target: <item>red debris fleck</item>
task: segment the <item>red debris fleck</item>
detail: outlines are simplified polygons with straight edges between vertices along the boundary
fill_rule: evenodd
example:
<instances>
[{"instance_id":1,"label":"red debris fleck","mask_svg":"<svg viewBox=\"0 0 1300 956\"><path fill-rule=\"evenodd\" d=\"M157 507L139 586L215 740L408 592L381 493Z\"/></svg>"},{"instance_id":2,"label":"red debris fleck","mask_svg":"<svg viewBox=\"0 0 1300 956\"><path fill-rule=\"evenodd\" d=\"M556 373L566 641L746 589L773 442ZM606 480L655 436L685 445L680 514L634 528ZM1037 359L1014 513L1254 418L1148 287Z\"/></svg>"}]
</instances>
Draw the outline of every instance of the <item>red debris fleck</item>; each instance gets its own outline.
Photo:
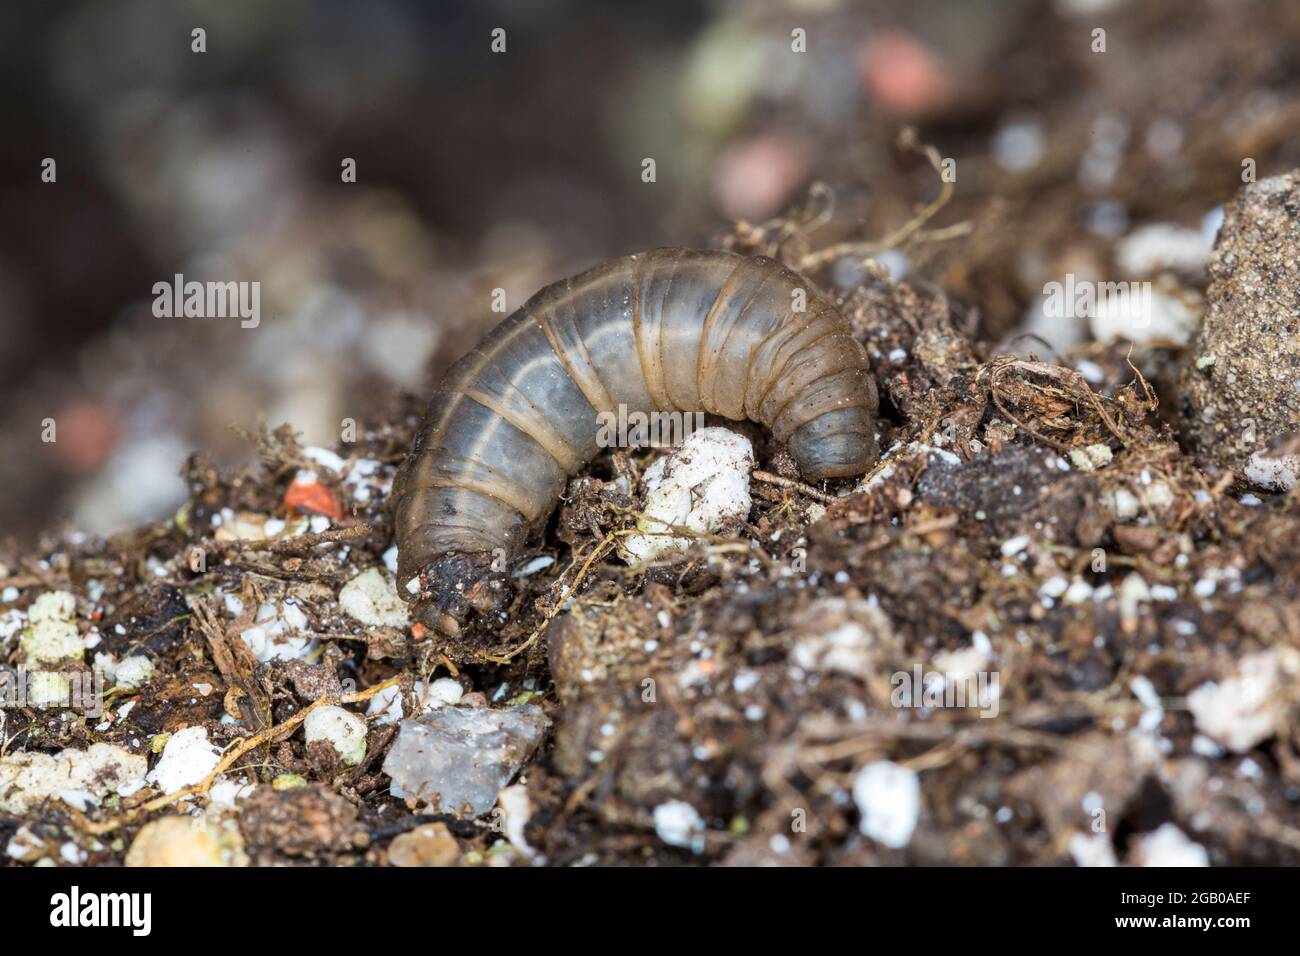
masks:
<instances>
[{"instance_id":1,"label":"red debris fleck","mask_svg":"<svg viewBox=\"0 0 1300 956\"><path fill-rule=\"evenodd\" d=\"M761 220L776 214L790 199L793 192L807 176L811 150L803 141L778 133L765 133L729 146L718 159L713 178L713 193L720 210L730 218Z\"/></svg>"},{"instance_id":2,"label":"red debris fleck","mask_svg":"<svg viewBox=\"0 0 1300 956\"><path fill-rule=\"evenodd\" d=\"M286 491L284 502L287 509L310 512L327 516L334 520L343 518L343 509L337 494L332 488L319 482L304 482L294 481Z\"/></svg>"},{"instance_id":3,"label":"red debris fleck","mask_svg":"<svg viewBox=\"0 0 1300 956\"><path fill-rule=\"evenodd\" d=\"M890 29L874 35L860 49L858 62L860 77L869 94L885 111L906 116L920 116L936 113L948 104L954 93L954 85L941 59L908 32Z\"/></svg>"},{"instance_id":4,"label":"red debris fleck","mask_svg":"<svg viewBox=\"0 0 1300 956\"><path fill-rule=\"evenodd\" d=\"M64 470L76 474L90 474L99 470L108 460L117 446L121 431L120 421L113 408L91 401L78 401L64 407L55 414L55 440L49 444L52 452Z\"/></svg>"}]
</instances>

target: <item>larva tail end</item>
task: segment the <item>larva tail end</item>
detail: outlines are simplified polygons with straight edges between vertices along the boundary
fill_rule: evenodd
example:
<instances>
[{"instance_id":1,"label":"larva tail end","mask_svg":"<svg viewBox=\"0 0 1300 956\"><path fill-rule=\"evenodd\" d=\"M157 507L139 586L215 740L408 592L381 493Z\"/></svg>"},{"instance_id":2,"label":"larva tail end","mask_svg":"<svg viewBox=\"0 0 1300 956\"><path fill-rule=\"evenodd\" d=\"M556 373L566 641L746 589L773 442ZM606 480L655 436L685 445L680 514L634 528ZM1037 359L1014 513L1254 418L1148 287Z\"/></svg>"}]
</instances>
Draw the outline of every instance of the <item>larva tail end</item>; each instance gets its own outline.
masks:
<instances>
[{"instance_id":1,"label":"larva tail end","mask_svg":"<svg viewBox=\"0 0 1300 956\"><path fill-rule=\"evenodd\" d=\"M830 412L811 421L799 429L790 437L788 445L805 479L816 480L857 476L864 474L879 457L872 416L863 409L855 407Z\"/></svg>"},{"instance_id":2,"label":"larva tail end","mask_svg":"<svg viewBox=\"0 0 1300 956\"><path fill-rule=\"evenodd\" d=\"M447 553L419 569L420 589L413 598L415 616L425 625L448 637L459 637L473 619L490 624L502 623L513 594L513 587L508 573L498 570L492 552Z\"/></svg>"}]
</instances>

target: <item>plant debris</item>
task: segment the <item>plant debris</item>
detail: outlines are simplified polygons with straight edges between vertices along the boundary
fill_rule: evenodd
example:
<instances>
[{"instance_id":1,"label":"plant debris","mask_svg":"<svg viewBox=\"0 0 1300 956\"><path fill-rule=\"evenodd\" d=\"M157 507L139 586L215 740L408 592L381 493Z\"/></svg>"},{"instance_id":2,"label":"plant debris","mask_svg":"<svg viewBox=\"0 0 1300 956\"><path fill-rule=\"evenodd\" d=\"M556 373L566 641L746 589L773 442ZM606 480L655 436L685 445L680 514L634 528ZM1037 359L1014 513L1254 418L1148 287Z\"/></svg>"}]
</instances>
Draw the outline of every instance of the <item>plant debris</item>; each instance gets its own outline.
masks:
<instances>
[{"instance_id":1,"label":"plant debris","mask_svg":"<svg viewBox=\"0 0 1300 956\"><path fill-rule=\"evenodd\" d=\"M805 76L779 74L808 104L756 85L735 95L820 125L815 151L773 133L726 144L723 169L781 166L775 186L720 175L719 204L746 216L716 244L799 267L835 300L868 354L880 396L879 461L864 476L810 484L762 427L711 418L693 440L716 460L653 449L610 449L568 484L560 510L513 566L446 566L447 600L483 608L485 623L452 638L413 621L402 598L388 497L422 409L409 394L330 449L311 444L289 424L245 433L255 464L222 470L200 450L180 464L186 499L171 517L103 537L68 529L0 546L0 654L26 694L0 710L0 841L7 865L575 866L580 865L1295 865L1300 863L1300 368L1296 356L1299 171L1238 186L1239 153L1289 167L1300 82L1286 49L1264 56L1295 16L1261 4L1250 17L1214 4L1192 17L1163 4L1109 15L1111 44L1146 51L1153 30L1165 39L1146 57L1081 58L1057 45L1072 29L1040 31L1004 71L966 88L960 65L900 31L872 33L845 82L888 115L888 137L859 123L825 124ZM267 250L272 273L292 273L291 246L311 268L351 256L352 244L314 246L310 232L387 234L365 215L331 208L329 231L302 222ZM1103 309L1072 294L1113 278L1135 286ZM423 282L419 256L379 269L380 285ZM821 154L835 186L805 182L810 156ZM731 128L695 90L701 127ZM848 25L849 12L826 8L822 36ZM916 65L911 87L880 62ZM89 702L76 696L91 675L104 677Z\"/></svg>"}]
</instances>

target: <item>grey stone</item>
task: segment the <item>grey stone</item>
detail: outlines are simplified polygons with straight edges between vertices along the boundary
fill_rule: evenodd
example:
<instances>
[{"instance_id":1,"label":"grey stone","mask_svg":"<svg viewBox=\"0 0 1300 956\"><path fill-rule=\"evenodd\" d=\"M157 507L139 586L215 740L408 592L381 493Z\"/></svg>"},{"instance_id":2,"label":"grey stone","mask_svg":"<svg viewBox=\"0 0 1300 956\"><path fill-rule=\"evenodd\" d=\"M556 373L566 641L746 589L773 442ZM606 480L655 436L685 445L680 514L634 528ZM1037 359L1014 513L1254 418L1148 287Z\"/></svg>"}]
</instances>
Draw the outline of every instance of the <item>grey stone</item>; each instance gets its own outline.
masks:
<instances>
[{"instance_id":1,"label":"grey stone","mask_svg":"<svg viewBox=\"0 0 1300 956\"><path fill-rule=\"evenodd\" d=\"M384 761L383 769L392 779L392 794L400 798L408 798L435 811L467 818L479 817L494 807L499 789L506 786L539 745L550 722L540 707L534 704L502 709L447 707L400 723L398 739Z\"/></svg>"},{"instance_id":2,"label":"grey stone","mask_svg":"<svg viewBox=\"0 0 1300 956\"><path fill-rule=\"evenodd\" d=\"M1181 380L1185 437L1199 457L1233 469L1242 465L1252 453L1263 451L1273 439L1300 431L1300 170L1245 186L1228 206L1209 266L1208 310L1198 337L1184 356Z\"/></svg>"}]
</instances>

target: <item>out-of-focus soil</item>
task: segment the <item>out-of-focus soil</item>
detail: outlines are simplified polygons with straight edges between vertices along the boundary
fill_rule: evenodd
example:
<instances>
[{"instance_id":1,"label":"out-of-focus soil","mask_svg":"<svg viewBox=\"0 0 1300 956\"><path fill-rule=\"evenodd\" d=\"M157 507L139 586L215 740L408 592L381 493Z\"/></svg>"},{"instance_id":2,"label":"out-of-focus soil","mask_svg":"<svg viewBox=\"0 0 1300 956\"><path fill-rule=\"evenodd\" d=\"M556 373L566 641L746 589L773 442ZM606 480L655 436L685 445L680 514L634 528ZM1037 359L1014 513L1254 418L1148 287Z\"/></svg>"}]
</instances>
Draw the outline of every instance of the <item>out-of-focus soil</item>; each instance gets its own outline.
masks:
<instances>
[{"instance_id":1,"label":"out-of-focus soil","mask_svg":"<svg viewBox=\"0 0 1300 956\"><path fill-rule=\"evenodd\" d=\"M1294 490L1250 484L1243 466L1251 450L1294 456L1295 368L1277 375L1252 323L1276 301L1294 304L1294 262L1279 271L1297 231L1294 180L1241 186L1242 158L1255 158L1262 178L1300 165L1287 131L1300 103L1300 72L1279 40L1300 30L1285 6L1205 3L1193 18L1171 3L1109 16L1106 59L1088 53L1088 21L1056 13L1013 20L1033 41L978 83L958 84L963 64L945 60L952 94L900 118L922 125L898 147L861 146L862 123L819 130L827 179L856 162L881 173L875 189L840 189L828 220L822 191L790 214L720 230L718 245L783 257L832 292L869 355L882 399L882 461L865 477L809 487L760 427L726 422L756 442L753 507L742 528L654 566L628 567L610 545L634 524L652 451L606 453L572 482L559 512L515 571L516 596L503 625L458 642L405 623L364 624L339 605L340 589L371 567L391 577L393 534L384 499L417 425L421 402L406 394L326 464L287 427L248 436L261 460L241 474L223 473L197 452L183 466L190 499L173 518L104 539L67 531L0 552L0 649L12 665L31 603L53 589L75 595L77 626L95 654L147 655L156 671L140 688L110 693L103 716L36 708L3 710L2 753L53 752L104 742L154 757L166 734L201 725L219 749L262 735L223 776L256 790L224 806L200 793L164 806L151 788L80 810L57 798L22 813L0 812L0 835L15 862L121 863L144 822L179 810L220 820L234 860L267 864L1025 864L1169 862L1170 852L1217 865L1300 863L1300 503ZM294 716L323 699L366 714L365 691L396 676L411 712L416 681L457 680L463 708L541 704L553 728L520 777L528 809L474 819L423 811L392 795L383 763L397 730L370 716L365 759L352 766L302 736ZM1068 273L1087 279L1151 278L1206 323L1195 338L1101 337L1085 321L1048 343L1034 316L1045 284ZM1232 197L1216 252L1197 267L1128 272L1120 242L1139 221L1190 228ZM883 762L916 776L920 802L903 841L880 839L862 771ZM960 707L897 692L914 674L995 675L995 693ZM989 133L1026 114L1042 146L1032 168L1009 172L987 145ZM314 644L299 660L258 661L246 635L274 618ZM930 218L896 196L934 196L945 155L962 151L956 191ZM1263 332L1294 344L1293 314Z\"/></svg>"}]
</instances>

